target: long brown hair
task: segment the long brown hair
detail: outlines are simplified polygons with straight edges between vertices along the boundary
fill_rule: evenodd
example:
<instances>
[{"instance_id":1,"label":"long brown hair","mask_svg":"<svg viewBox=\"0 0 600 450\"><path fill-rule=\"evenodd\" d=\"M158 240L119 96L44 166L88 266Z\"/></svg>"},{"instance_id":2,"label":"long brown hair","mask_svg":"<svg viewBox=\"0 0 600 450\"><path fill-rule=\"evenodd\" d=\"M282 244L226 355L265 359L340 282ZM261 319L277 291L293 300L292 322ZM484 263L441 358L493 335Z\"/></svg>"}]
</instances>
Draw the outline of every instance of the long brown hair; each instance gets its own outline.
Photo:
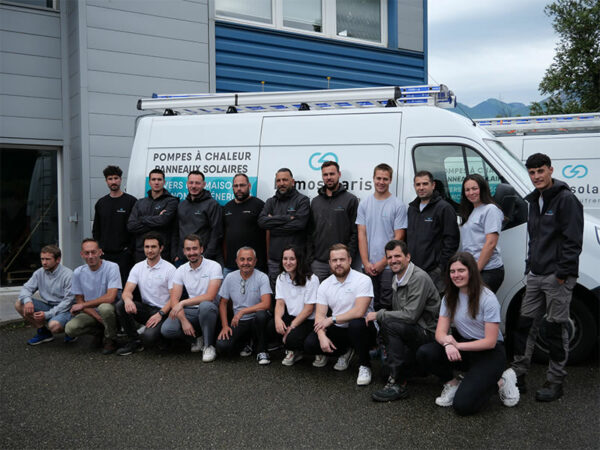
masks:
<instances>
[{"instance_id":1,"label":"long brown hair","mask_svg":"<svg viewBox=\"0 0 600 450\"><path fill-rule=\"evenodd\" d=\"M474 257L469 252L458 252L451 257L447 264L446 277L446 286L445 295L447 311L449 312L451 321L453 319L458 302L459 293L459 289L452 281L450 275L450 268L453 263L459 262L467 268L469 277L468 286L468 311L474 320L479 312L479 299L484 285Z\"/></svg>"},{"instance_id":2,"label":"long brown hair","mask_svg":"<svg viewBox=\"0 0 600 450\"><path fill-rule=\"evenodd\" d=\"M482 204L493 204L498 206L491 195L489 184L480 174L470 174L465 177L462 184L461 198L458 212L461 219L461 226L465 224L474 209L474 205L467 198L465 194L465 183L470 180L475 181L479 187L480 195L480 200Z\"/></svg>"}]
</instances>

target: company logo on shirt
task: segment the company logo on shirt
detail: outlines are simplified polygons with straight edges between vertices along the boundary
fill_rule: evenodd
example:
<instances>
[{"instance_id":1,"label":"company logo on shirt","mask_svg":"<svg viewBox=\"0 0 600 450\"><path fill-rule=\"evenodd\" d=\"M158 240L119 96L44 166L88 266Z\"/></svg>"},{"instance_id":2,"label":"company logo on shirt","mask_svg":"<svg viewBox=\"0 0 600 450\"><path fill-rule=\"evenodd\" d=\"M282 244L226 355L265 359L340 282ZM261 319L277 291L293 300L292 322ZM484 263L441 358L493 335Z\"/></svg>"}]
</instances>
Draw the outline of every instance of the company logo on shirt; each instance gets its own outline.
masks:
<instances>
[{"instance_id":1,"label":"company logo on shirt","mask_svg":"<svg viewBox=\"0 0 600 450\"><path fill-rule=\"evenodd\" d=\"M332 152L328 152L324 153L316 152L311 155L308 160L309 166L312 170L320 170L322 164L327 161L332 161L339 162L338 156Z\"/></svg>"},{"instance_id":2,"label":"company logo on shirt","mask_svg":"<svg viewBox=\"0 0 600 450\"><path fill-rule=\"evenodd\" d=\"M553 216L554 214L553 210L549 210L547 211L546 211L545 215L549 216Z\"/></svg>"},{"instance_id":3,"label":"company logo on shirt","mask_svg":"<svg viewBox=\"0 0 600 450\"><path fill-rule=\"evenodd\" d=\"M424 222L433 222L433 217L426 217L424 220Z\"/></svg>"},{"instance_id":4,"label":"company logo on shirt","mask_svg":"<svg viewBox=\"0 0 600 450\"><path fill-rule=\"evenodd\" d=\"M121 207L122 208L120 208L117 210L115 211L118 213L126 213L126 210L125 209Z\"/></svg>"},{"instance_id":5,"label":"company logo on shirt","mask_svg":"<svg viewBox=\"0 0 600 450\"><path fill-rule=\"evenodd\" d=\"M202 211L200 210L196 210L194 213L194 215L202 215Z\"/></svg>"},{"instance_id":6,"label":"company logo on shirt","mask_svg":"<svg viewBox=\"0 0 600 450\"><path fill-rule=\"evenodd\" d=\"M296 210L295 207L289 207L287 210L288 213L292 213L297 211Z\"/></svg>"}]
</instances>

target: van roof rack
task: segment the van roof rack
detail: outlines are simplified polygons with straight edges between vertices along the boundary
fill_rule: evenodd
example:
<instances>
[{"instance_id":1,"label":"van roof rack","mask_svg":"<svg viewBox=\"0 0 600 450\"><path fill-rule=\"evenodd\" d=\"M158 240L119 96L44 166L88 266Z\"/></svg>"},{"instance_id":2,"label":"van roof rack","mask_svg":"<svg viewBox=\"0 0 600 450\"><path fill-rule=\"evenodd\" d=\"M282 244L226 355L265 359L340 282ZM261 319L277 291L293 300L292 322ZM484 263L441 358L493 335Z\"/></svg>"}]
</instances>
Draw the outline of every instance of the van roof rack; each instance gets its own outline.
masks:
<instances>
[{"instance_id":1,"label":"van roof rack","mask_svg":"<svg viewBox=\"0 0 600 450\"><path fill-rule=\"evenodd\" d=\"M258 92L168 95L153 94L152 98L139 99L137 105L138 110L152 110L165 115L187 115L200 114L287 111L304 110L321 110L400 106L429 105L450 108L456 106L456 97L446 86L442 85L426 85L401 87L397 86L325 90Z\"/></svg>"},{"instance_id":2,"label":"van roof rack","mask_svg":"<svg viewBox=\"0 0 600 450\"><path fill-rule=\"evenodd\" d=\"M570 114L539 116L517 117L498 118L488 119L473 119L477 124L486 129L496 136L525 135L580 133L600 132L600 113L581 113L577 114Z\"/></svg>"}]
</instances>

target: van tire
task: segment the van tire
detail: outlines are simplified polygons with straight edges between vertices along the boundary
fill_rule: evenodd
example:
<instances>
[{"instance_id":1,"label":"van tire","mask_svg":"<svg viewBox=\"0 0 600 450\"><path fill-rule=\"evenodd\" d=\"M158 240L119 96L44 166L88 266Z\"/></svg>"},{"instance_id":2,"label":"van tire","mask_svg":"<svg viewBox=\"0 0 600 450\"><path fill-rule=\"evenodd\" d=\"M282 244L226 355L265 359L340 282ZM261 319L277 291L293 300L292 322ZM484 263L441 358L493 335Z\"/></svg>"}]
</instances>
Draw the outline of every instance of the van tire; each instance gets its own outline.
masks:
<instances>
[{"instance_id":1,"label":"van tire","mask_svg":"<svg viewBox=\"0 0 600 450\"><path fill-rule=\"evenodd\" d=\"M582 298L574 293L570 307L570 315L569 332L572 333L570 344L568 364L577 364L586 360L596 346L598 336L597 331L597 325L594 316ZM538 337L533 356L534 361L543 363L548 361L548 354L547 345L541 337Z\"/></svg>"}]
</instances>

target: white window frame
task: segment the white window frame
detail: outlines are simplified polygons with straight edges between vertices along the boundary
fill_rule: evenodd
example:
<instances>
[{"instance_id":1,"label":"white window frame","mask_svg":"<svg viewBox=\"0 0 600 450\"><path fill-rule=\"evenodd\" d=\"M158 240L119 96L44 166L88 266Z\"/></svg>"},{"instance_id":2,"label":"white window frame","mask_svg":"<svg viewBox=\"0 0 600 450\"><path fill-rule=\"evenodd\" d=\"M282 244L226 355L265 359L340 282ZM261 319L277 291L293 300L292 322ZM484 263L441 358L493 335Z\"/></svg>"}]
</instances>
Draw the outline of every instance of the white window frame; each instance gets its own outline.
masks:
<instances>
[{"instance_id":1,"label":"white window frame","mask_svg":"<svg viewBox=\"0 0 600 450\"><path fill-rule=\"evenodd\" d=\"M352 42L372 46L386 48L388 40L388 29L387 25L388 19L387 0L380 0L381 42L377 42L363 39L341 36L337 36L336 0L322 0L322 32L316 32L283 26L283 0L271 0L273 23L269 24L261 22L248 20L238 19L219 15L215 13L215 17L220 21L256 26L270 29L274 29L312 36L319 37L345 42Z\"/></svg>"}]
</instances>

